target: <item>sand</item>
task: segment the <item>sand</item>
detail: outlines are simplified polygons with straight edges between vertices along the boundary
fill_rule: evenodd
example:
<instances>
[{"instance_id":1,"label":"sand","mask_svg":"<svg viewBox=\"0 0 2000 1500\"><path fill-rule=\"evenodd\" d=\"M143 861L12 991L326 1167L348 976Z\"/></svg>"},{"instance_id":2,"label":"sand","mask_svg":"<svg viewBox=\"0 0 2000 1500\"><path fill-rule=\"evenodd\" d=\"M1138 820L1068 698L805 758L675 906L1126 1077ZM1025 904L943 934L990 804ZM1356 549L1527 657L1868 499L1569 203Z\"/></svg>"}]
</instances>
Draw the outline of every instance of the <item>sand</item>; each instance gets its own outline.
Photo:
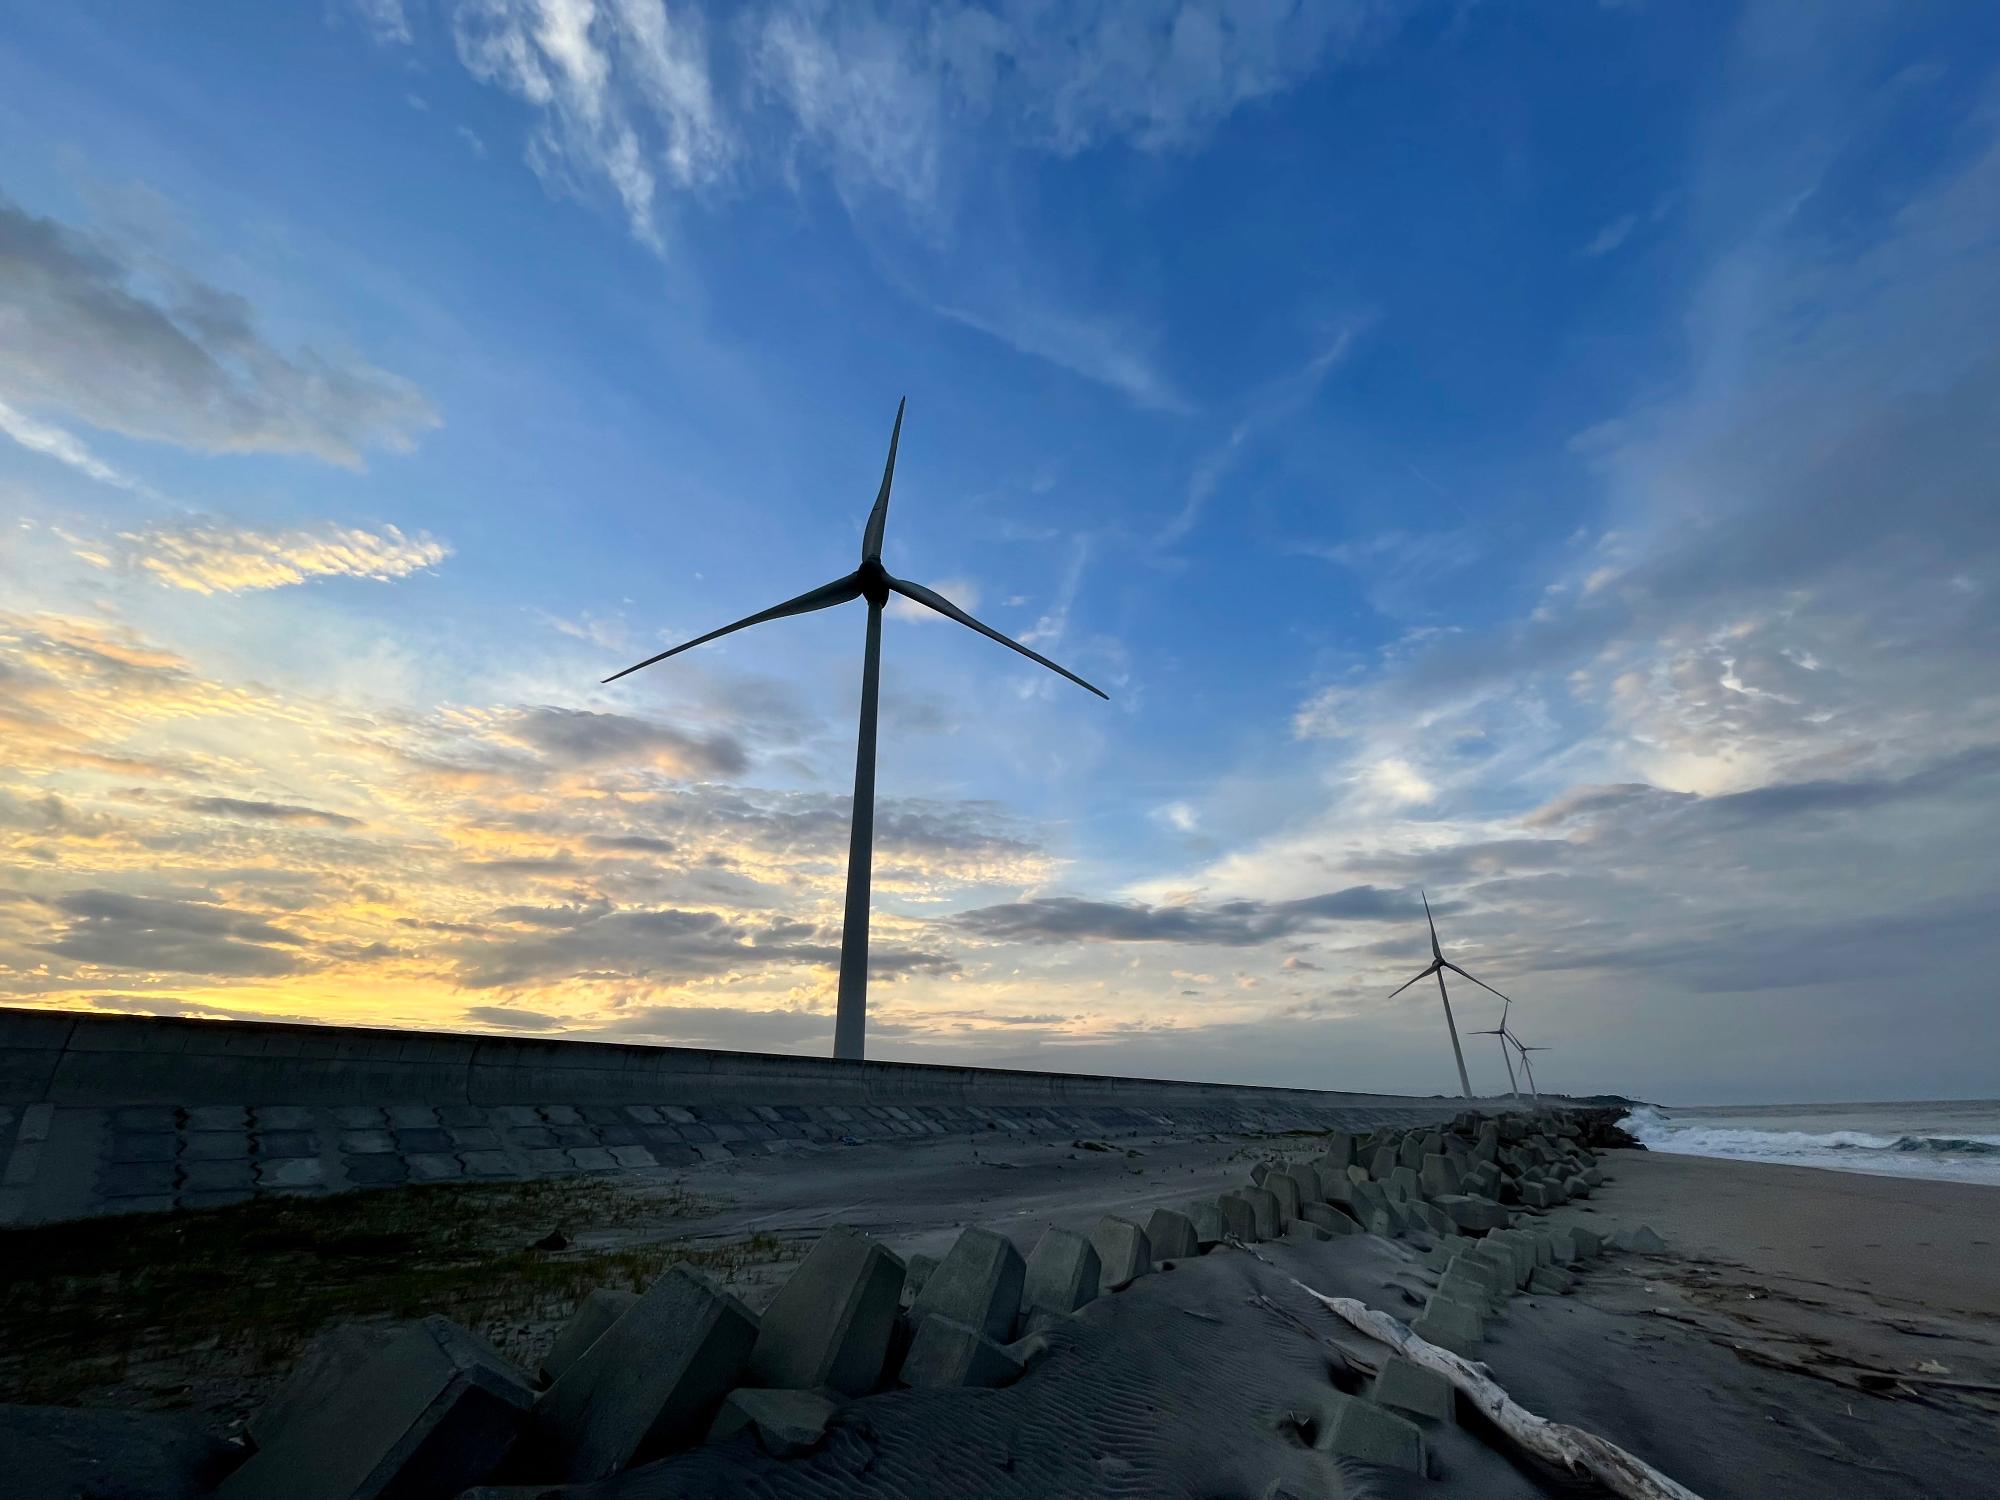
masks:
<instances>
[{"instance_id":1,"label":"sand","mask_svg":"<svg viewBox=\"0 0 2000 1500\"><path fill-rule=\"evenodd\" d=\"M1986 1242L2000 1232L2000 1192L1975 1187L1623 1152L1605 1158L1616 1178L1590 1202L1556 1212L1601 1229L1650 1222L1671 1244L1667 1256L1614 1256L1586 1268L1575 1296L1517 1298L1481 1349L1492 1374L1527 1409L1607 1436L1710 1499L1973 1496L2000 1493L2000 1396L1966 1385L2000 1382L2000 1277ZM1363 1238L1218 1251L1100 1300L1059 1331L1029 1376L1004 1391L889 1393L846 1408L819 1452L780 1463L757 1454L748 1440L696 1452L575 1494L598 1500L715 1495L1051 1497L1120 1494L1190 1497L1590 1495L1601 1491L1514 1454L1501 1436L1477 1427L1428 1427L1434 1474L1427 1480L1337 1461L1307 1446L1328 1392L1361 1387L1360 1367L1382 1351L1303 1297L1290 1278L1410 1317L1431 1280L1408 1245ZM1028 1160L972 1177L985 1219L1030 1241L1043 1222L1080 1222L1115 1187L1161 1201L1171 1179L1198 1180L1257 1153L1238 1144L1191 1153L1199 1161L1131 1157L1127 1184L1087 1167L1065 1188L1053 1165L1011 1146L991 1154ZM900 1206L865 1191L873 1163L854 1161L794 1210L760 1210L787 1229L845 1199L893 1240L936 1242L935 1212L962 1202L917 1172ZM774 1176L745 1186L752 1200L783 1192Z\"/></svg>"},{"instance_id":2,"label":"sand","mask_svg":"<svg viewBox=\"0 0 2000 1500\"><path fill-rule=\"evenodd\" d=\"M1710 1499L2000 1495L2000 1394L1971 1387L2000 1381L2000 1189L1618 1151L1603 1158L1614 1179L1589 1202L1555 1212L1601 1229L1651 1223L1673 1253L1609 1258L1585 1269L1575 1296L1517 1298L1480 1351L1496 1379L1527 1409L1605 1435ZM1277 1496L1521 1496L1601 1493L1513 1455L1499 1436L1470 1427L1428 1432L1436 1467L1430 1480L1337 1463L1308 1444L1331 1393L1358 1388L1381 1350L1300 1293L1290 1278L1412 1318L1432 1280L1410 1243L1361 1238L1219 1250L1101 1299L1055 1333L1028 1376L1002 1391L900 1391L844 1408L824 1449L784 1463L757 1455L747 1440L695 1452L591 1489L517 1492L602 1497L711 1495L940 1497L1134 1495L1240 1500ZM616 1253L657 1240L711 1247L718 1275L759 1306L825 1225L847 1221L904 1251L941 1251L970 1223L1003 1230L1026 1250L1049 1224L1087 1230L1101 1212L1135 1213L1243 1183L1254 1160L1312 1148L1307 1139L1127 1137L1084 1145L1008 1138L899 1143L605 1180L586 1213L562 1219L575 1244L552 1261ZM277 1373L211 1389L188 1381L208 1353L194 1340L152 1354L153 1380L120 1384L115 1404L182 1408L220 1432ZM532 1362L560 1320L554 1308L541 1317L510 1312L509 1352ZM70 1398L94 1403L113 1393L85 1388ZM345 1316L394 1313L353 1302ZM618 1213L598 1203L615 1188Z\"/></svg>"}]
</instances>

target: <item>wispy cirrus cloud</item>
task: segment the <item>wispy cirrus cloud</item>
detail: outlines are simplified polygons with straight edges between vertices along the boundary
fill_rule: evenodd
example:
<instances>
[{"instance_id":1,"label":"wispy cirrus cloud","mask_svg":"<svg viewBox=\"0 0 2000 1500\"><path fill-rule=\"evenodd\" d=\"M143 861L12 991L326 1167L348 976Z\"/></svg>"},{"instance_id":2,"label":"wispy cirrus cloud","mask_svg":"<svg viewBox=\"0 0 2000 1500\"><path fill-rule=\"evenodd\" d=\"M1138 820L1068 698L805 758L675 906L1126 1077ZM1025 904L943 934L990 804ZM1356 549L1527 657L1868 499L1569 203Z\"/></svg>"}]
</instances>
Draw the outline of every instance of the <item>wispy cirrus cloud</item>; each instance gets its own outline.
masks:
<instances>
[{"instance_id":1,"label":"wispy cirrus cloud","mask_svg":"<svg viewBox=\"0 0 2000 1500\"><path fill-rule=\"evenodd\" d=\"M91 479L120 488L145 493L148 487L101 459L76 435L54 424L38 420L0 400L0 432L24 448L44 455L73 469Z\"/></svg>"},{"instance_id":2,"label":"wispy cirrus cloud","mask_svg":"<svg viewBox=\"0 0 2000 1500\"><path fill-rule=\"evenodd\" d=\"M158 525L141 531L121 533L110 542L86 540L75 543L75 555L99 567L129 567L167 586L206 595L273 589L300 584L316 578L353 577L385 582L436 566L451 554L448 546L424 533L408 537L394 525L375 531L331 524L271 531L217 522L193 521Z\"/></svg>"}]
</instances>

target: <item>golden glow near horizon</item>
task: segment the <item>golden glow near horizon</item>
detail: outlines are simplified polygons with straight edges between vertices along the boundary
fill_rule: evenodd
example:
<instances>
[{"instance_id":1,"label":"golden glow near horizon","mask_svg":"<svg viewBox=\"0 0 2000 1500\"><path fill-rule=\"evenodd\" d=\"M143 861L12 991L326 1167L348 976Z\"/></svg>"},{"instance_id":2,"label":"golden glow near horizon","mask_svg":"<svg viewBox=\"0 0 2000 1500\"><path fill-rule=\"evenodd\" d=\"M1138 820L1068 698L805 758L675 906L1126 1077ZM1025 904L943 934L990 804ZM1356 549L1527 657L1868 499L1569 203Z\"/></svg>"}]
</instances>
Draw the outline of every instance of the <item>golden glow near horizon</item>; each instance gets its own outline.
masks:
<instances>
[{"instance_id":1,"label":"golden glow near horizon","mask_svg":"<svg viewBox=\"0 0 2000 1500\"><path fill-rule=\"evenodd\" d=\"M723 1045L817 1048L830 1028L847 828L845 796L760 789L721 778L742 768L721 736L640 717L552 707L445 704L428 713L386 711L233 679L107 611L0 614L0 852L10 876L0 888L0 1001L35 1006L356 1024L586 1033ZM876 853L873 1035L917 1048L987 1034L994 1044L1088 1042L1184 1024L1192 1006L1153 1003L1135 1020L1131 997L1214 977L1089 946L1055 959L1062 1000L1050 1006L1051 968L1023 969L1019 951L917 914L981 893L992 901L1047 886L1062 866L1026 828L994 806L885 799ZM1202 1023L1250 1013L1257 982L1242 976L1202 1003ZM269 559L238 576L212 560L205 579L264 588ZM380 560L362 547L350 572ZM211 587L183 594L199 610Z\"/></svg>"}]
</instances>

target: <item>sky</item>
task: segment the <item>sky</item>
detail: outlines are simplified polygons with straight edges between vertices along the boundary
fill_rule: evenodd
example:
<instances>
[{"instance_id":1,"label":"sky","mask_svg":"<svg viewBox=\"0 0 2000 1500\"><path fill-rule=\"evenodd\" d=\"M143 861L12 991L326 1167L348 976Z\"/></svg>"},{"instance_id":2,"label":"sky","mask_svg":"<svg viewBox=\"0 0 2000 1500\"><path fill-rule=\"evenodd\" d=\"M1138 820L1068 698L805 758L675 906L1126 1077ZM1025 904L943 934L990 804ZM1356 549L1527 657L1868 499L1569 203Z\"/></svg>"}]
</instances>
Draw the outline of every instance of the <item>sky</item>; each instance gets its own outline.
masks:
<instances>
[{"instance_id":1,"label":"sky","mask_svg":"<svg viewBox=\"0 0 2000 1500\"><path fill-rule=\"evenodd\" d=\"M10 5L0 33L0 1003L90 1011L417 1027L818 1054L829 1052L865 610L857 605L752 629L606 686L610 672L851 569L899 400L908 396L884 561L1106 689L1108 703L913 605L885 619L869 1056L1425 1094L1457 1089L1435 990L1391 991L1428 961L1424 891L1449 956L1507 995L1543 1087L1686 1103L2000 1096L2000 8L1968 3L1725 4L896 0L232 0L182 7ZM1475 1088L1507 1087L1495 1037L1465 1036ZM1458 982L1459 1027L1494 1027L1500 1000Z\"/></svg>"}]
</instances>

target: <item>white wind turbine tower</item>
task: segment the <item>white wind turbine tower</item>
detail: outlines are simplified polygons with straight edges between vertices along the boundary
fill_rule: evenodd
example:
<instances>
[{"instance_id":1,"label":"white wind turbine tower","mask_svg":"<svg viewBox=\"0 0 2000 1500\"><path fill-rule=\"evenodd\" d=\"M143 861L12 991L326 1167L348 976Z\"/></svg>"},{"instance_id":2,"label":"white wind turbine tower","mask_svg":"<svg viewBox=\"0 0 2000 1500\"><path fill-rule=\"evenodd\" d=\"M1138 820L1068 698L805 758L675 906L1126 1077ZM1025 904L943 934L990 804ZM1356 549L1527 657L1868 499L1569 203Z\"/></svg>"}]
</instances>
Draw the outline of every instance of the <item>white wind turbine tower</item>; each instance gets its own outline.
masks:
<instances>
[{"instance_id":1,"label":"white wind turbine tower","mask_svg":"<svg viewBox=\"0 0 2000 1500\"><path fill-rule=\"evenodd\" d=\"M1508 1046L1511 1041L1518 1047L1519 1043L1508 1028L1508 1015L1512 1001L1507 1001L1503 1006L1503 1013L1498 1027L1476 1031L1476 1035L1494 1035L1499 1038L1499 1046L1510 1084L1510 1094L1518 1099L1518 1083L1508 1051Z\"/></svg>"},{"instance_id":2,"label":"white wind turbine tower","mask_svg":"<svg viewBox=\"0 0 2000 1500\"><path fill-rule=\"evenodd\" d=\"M1419 892L1423 899L1433 954L1433 962L1392 993L1391 999L1424 978L1435 974L1446 1017L1462 1089L1463 1096L1469 1099L1473 1097L1443 975L1444 970L1448 969L1505 1000L1505 996L1459 966L1443 957L1427 900L1427 893Z\"/></svg>"},{"instance_id":3,"label":"white wind turbine tower","mask_svg":"<svg viewBox=\"0 0 2000 1500\"><path fill-rule=\"evenodd\" d=\"M1529 1046L1521 1043L1509 1033L1509 1039L1514 1040L1530 1085L1531 1099L1535 1106L1539 1107L1539 1095L1528 1054L1540 1050L1553 1050L1549 1044Z\"/></svg>"},{"instance_id":4,"label":"white wind turbine tower","mask_svg":"<svg viewBox=\"0 0 2000 1500\"><path fill-rule=\"evenodd\" d=\"M834 1052L835 1059L862 1060L864 1047L881 629L882 612L891 592L901 594L1035 661L1104 699L1109 695L1063 667L983 623L930 588L891 576L880 561L904 403L899 401L883 478L865 529L860 564L854 571L791 599L662 652L603 680L608 683L693 647L750 626L865 598L868 606L850 846L840 958Z\"/></svg>"},{"instance_id":5,"label":"white wind turbine tower","mask_svg":"<svg viewBox=\"0 0 2000 1500\"><path fill-rule=\"evenodd\" d=\"M1473 1034L1488 1034L1497 1036L1510 1081L1510 1091L1518 1099L1518 1083L1506 1048L1511 1043L1520 1057L1529 1082L1532 1102L1539 1107L1539 1096L1528 1054L1540 1050L1553 1050L1547 1045L1530 1046L1522 1043L1507 1025L1511 1001L1503 1005L1503 1014L1498 1027L1479 1031Z\"/></svg>"}]
</instances>

